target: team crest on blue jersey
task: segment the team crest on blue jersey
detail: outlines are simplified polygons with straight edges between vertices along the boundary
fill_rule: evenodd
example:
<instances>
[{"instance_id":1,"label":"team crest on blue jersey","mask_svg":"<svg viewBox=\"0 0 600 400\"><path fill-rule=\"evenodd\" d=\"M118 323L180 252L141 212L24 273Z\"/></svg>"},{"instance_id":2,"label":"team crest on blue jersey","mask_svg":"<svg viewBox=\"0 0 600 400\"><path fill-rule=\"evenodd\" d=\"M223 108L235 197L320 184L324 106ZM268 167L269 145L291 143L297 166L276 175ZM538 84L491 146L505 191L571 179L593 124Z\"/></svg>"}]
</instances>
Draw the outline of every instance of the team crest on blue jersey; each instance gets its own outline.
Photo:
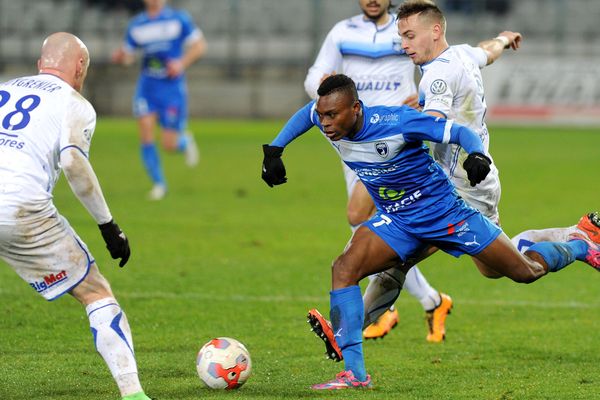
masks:
<instances>
[{"instance_id":1,"label":"team crest on blue jersey","mask_svg":"<svg viewBox=\"0 0 600 400\"><path fill-rule=\"evenodd\" d=\"M431 92L434 94L442 94L446 91L447 87L447 85L445 81L441 79L437 79L432 82L432 83L430 87Z\"/></svg>"},{"instance_id":2,"label":"team crest on blue jersey","mask_svg":"<svg viewBox=\"0 0 600 400\"><path fill-rule=\"evenodd\" d=\"M380 118L379 114L376 113L372 115L370 119L370 123L376 124L375 123L379 122Z\"/></svg>"},{"instance_id":3,"label":"team crest on blue jersey","mask_svg":"<svg viewBox=\"0 0 600 400\"><path fill-rule=\"evenodd\" d=\"M383 158L387 157L387 156L389 153L389 148L386 142L378 142L375 144L375 148L378 154Z\"/></svg>"}]
</instances>

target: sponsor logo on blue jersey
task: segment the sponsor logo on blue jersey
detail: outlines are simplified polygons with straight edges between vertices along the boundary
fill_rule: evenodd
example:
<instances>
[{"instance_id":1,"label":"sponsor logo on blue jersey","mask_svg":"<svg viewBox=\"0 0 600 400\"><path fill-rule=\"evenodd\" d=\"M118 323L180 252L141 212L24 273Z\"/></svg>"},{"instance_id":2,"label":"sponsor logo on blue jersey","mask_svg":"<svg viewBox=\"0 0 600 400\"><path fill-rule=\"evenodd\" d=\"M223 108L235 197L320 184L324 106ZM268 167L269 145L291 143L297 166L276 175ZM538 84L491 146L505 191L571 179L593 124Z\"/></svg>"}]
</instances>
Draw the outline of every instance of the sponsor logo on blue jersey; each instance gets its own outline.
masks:
<instances>
[{"instance_id":1,"label":"sponsor logo on blue jersey","mask_svg":"<svg viewBox=\"0 0 600 400\"><path fill-rule=\"evenodd\" d=\"M56 274L51 274L44 276L42 281L38 281L30 282L30 286L38 292L42 292L47 290L56 285L64 281L68 278L67 272L64 270Z\"/></svg>"},{"instance_id":2,"label":"sponsor logo on blue jersey","mask_svg":"<svg viewBox=\"0 0 600 400\"><path fill-rule=\"evenodd\" d=\"M398 191L396 190L385 187L380 187L379 190L379 195L381 199L395 201L400 199L404 194L405 190Z\"/></svg>"},{"instance_id":3,"label":"sponsor logo on blue jersey","mask_svg":"<svg viewBox=\"0 0 600 400\"><path fill-rule=\"evenodd\" d=\"M399 200L401 197L402 199L391 204L383 204L381 205L383 209L386 213L395 213L404 208L414 203L419 200L422 196L421 190L417 190L411 194L407 197L402 198L405 192L403 191L397 194ZM391 194L391 190L387 189L387 195ZM394 200L393 198L389 200Z\"/></svg>"}]
</instances>

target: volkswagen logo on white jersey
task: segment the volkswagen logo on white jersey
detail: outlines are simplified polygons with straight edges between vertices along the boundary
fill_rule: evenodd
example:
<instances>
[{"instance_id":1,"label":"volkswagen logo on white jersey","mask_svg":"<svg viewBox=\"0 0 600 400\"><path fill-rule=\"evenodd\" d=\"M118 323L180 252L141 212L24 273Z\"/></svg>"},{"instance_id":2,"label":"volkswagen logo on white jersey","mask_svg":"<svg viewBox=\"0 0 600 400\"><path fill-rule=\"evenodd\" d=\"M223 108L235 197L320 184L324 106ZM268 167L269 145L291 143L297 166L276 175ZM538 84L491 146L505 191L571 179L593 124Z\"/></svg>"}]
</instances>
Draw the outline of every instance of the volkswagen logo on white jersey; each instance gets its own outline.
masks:
<instances>
[{"instance_id":1,"label":"volkswagen logo on white jersey","mask_svg":"<svg viewBox=\"0 0 600 400\"><path fill-rule=\"evenodd\" d=\"M375 144L375 148L378 154L383 158L387 157L389 150L388 146L386 142L378 142Z\"/></svg>"},{"instance_id":2,"label":"volkswagen logo on white jersey","mask_svg":"<svg viewBox=\"0 0 600 400\"><path fill-rule=\"evenodd\" d=\"M375 113L375 115L374 113L370 119L370 123L376 124L375 123L379 122L380 118L379 114Z\"/></svg>"},{"instance_id":3,"label":"volkswagen logo on white jersey","mask_svg":"<svg viewBox=\"0 0 600 400\"><path fill-rule=\"evenodd\" d=\"M441 79L437 79L432 82L432 83L430 87L431 92L434 94L441 94L445 92L447 88L446 82Z\"/></svg>"}]
</instances>

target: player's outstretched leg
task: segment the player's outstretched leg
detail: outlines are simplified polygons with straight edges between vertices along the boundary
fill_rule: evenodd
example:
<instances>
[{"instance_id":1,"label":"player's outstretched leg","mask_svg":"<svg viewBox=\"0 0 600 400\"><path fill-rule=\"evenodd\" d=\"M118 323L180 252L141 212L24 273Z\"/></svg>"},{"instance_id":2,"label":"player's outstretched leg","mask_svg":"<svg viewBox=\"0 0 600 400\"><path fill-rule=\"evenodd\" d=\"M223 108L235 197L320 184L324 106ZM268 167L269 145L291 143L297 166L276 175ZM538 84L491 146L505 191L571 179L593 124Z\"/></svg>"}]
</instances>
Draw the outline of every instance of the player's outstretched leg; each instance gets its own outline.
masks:
<instances>
[{"instance_id":1,"label":"player's outstretched leg","mask_svg":"<svg viewBox=\"0 0 600 400\"><path fill-rule=\"evenodd\" d=\"M126 316L114 296L107 281L99 272L96 264L91 264L89 272L85 279L76 287L72 290L71 294L85 305L96 349L107 365L119 389L124 400L151 400L144 393L139 380L131 332Z\"/></svg>"},{"instance_id":2,"label":"player's outstretched leg","mask_svg":"<svg viewBox=\"0 0 600 400\"><path fill-rule=\"evenodd\" d=\"M540 242L566 242L573 233L584 233L588 238L596 243L600 243L600 214L596 211L582 216L577 225L559 228L551 228L536 230L530 230L522 232L510 239L520 252L525 252L534 244Z\"/></svg>"}]
</instances>

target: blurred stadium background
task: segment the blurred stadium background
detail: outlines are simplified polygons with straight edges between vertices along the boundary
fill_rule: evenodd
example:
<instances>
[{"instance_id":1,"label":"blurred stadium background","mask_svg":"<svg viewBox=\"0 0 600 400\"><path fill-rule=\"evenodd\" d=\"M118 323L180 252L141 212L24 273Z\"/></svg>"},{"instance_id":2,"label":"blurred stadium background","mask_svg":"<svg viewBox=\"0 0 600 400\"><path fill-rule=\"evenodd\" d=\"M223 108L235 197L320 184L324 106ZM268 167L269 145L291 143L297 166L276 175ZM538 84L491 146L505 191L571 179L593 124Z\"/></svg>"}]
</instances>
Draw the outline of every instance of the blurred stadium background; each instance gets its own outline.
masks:
<instances>
[{"instance_id":1,"label":"blurred stadium background","mask_svg":"<svg viewBox=\"0 0 600 400\"><path fill-rule=\"evenodd\" d=\"M325 35L334 23L360 11L356 0L170 0L172 6L188 9L205 34L209 46L207 56L188 70L191 117L283 118L307 100L302 83L307 69L311 65ZM600 10L600 0L437 0L448 17L448 36L451 43L477 43L507 29L523 32L525 40L522 49L516 54L505 54L499 63L484 70L490 121L579 124L596 124L600 122L600 64L594 61L600 59L600 25L596 23ZM130 101L138 70L110 65L110 54L120 43L129 17L144 6L141 0L0 0L0 80L36 71L35 65L42 39L51 32L65 30L79 35L89 47L93 62L85 93L101 115L130 115Z\"/></svg>"}]
</instances>

